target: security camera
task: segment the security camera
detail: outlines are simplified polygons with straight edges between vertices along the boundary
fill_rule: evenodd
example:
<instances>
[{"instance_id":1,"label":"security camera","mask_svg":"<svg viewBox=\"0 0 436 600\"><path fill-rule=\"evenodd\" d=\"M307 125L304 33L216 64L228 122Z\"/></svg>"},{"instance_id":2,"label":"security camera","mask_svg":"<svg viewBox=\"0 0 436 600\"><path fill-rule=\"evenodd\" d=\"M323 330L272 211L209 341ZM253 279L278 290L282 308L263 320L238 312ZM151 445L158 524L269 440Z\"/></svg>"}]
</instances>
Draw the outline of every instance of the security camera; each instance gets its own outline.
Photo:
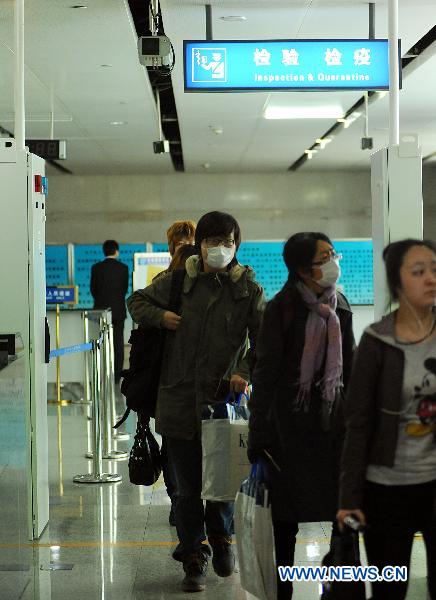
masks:
<instances>
[{"instance_id":1,"label":"security camera","mask_svg":"<svg viewBox=\"0 0 436 600\"><path fill-rule=\"evenodd\" d=\"M367 150L367 149L371 150L373 147L373 138L369 137L365 137L361 138L361 149L363 150Z\"/></svg>"},{"instance_id":2,"label":"security camera","mask_svg":"<svg viewBox=\"0 0 436 600\"><path fill-rule=\"evenodd\" d=\"M168 153L170 152L170 145L168 140L161 140L157 141L153 141L153 149L155 154L159 154Z\"/></svg>"},{"instance_id":3,"label":"security camera","mask_svg":"<svg viewBox=\"0 0 436 600\"><path fill-rule=\"evenodd\" d=\"M139 60L141 64L147 67L158 67L168 65L171 51L171 43L169 38L165 36L143 36L138 38L138 50Z\"/></svg>"}]
</instances>

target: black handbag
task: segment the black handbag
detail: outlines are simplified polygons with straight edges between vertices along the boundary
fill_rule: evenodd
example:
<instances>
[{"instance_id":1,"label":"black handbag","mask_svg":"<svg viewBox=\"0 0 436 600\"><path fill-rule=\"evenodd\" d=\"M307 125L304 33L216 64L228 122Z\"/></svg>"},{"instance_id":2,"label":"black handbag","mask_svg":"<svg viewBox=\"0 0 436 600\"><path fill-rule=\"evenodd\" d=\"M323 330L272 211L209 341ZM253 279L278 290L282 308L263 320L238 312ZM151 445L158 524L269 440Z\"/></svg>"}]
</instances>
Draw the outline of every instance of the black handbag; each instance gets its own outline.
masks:
<instances>
[{"instance_id":1,"label":"black handbag","mask_svg":"<svg viewBox=\"0 0 436 600\"><path fill-rule=\"evenodd\" d=\"M345 525L343 533L337 530L332 534L330 550L323 558L322 565L327 567L346 566L361 566L359 543L359 531L361 527L357 520L352 517L349 521L352 524L349 526ZM365 600L365 583L362 581L331 581L333 582L323 583L323 592L320 600Z\"/></svg>"},{"instance_id":2,"label":"black handbag","mask_svg":"<svg viewBox=\"0 0 436 600\"><path fill-rule=\"evenodd\" d=\"M129 368L122 372L121 393L125 396L127 408L122 418L114 427L116 429L126 420L131 410L146 417L154 417L155 413L166 338L169 332L165 329L154 327L146 328L140 327L132 331L129 341L131 348L129 358ZM180 309L182 288L185 274L185 270L175 270L172 274L169 303L167 310L177 313Z\"/></svg>"},{"instance_id":3,"label":"black handbag","mask_svg":"<svg viewBox=\"0 0 436 600\"><path fill-rule=\"evenodd\" d=\"M131 450L128 463L129 475L130 482L136 485L140 485L149 486L154 484L158 479L162 470L159 445L151 431L148 422L143 422L140 418L138 420L134 442Z\"/></svg>"}]
</instances>

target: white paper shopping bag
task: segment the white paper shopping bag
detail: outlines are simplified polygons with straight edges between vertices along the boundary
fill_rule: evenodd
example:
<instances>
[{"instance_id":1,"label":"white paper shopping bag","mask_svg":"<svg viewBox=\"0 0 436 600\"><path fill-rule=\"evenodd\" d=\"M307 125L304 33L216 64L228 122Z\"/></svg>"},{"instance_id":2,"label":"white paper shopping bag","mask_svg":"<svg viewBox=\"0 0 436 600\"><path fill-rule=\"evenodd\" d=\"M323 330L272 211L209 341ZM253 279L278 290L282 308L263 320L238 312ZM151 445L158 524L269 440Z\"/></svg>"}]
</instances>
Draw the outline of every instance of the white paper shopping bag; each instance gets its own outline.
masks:
<instances>
[{"instance_id":1,"label":"white paper shopping bag","mask_svg":"<svg viewBox=\"0 0 436 600\"><path fill-rule=\"evenodd\" d=\"M248 475L250 471L250 464L247 457L248 422L244 420L211 419L202 421L202 472L203 476L202 483L202 498L206 500L223 501L234 501L242 482Z\"/></svg>"}]
</instances>

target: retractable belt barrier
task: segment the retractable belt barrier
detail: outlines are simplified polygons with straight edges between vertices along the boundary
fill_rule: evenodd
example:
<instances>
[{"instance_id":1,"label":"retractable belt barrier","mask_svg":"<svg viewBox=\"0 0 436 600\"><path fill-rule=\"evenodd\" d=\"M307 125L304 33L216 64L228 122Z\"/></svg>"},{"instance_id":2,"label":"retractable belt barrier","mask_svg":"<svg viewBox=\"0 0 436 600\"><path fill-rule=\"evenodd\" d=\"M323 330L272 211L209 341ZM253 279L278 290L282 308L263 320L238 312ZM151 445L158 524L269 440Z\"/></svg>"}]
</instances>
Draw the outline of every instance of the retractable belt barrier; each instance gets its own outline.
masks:
<instances>
[{"instance_id":1,"label":"retractable belt barrier","mask_svg":"<svg viewBox=\"0 0 436 600\"><path fill-rule=\"evenodd\" d=\"M50 358L56 358L58 363L60 356L83 353L85 357L85 397L91 401L91 425L92 433L90 443L90 451L87 456L92 459L92 472L74 476L73 481L77 483L109 483L122 481L122 477L115 473L103 473L102 458L112 459L128 457L128 453L112 450L112 425L115 408L112 337L112 326L104 314L101 315L97 322L100 328L98 339L88 339L88 313L84 310L83 317L85 322L84 331L84 343L62 348L58 347L50 352Z\"/></svg>"},{"instance_id":2,"label":"retractable belt barrier","mask_svg":"<svg viewBox=\"0 0 436 600\"><path fill-rule=\"evenodd\" d=\"M65 355L70 354L78 353L87 351L92 350L92 343L90 342L85 344L80 344L63 348L52 350L50 352L50 358L52 358Z\"/></svg>"}]
</instances>

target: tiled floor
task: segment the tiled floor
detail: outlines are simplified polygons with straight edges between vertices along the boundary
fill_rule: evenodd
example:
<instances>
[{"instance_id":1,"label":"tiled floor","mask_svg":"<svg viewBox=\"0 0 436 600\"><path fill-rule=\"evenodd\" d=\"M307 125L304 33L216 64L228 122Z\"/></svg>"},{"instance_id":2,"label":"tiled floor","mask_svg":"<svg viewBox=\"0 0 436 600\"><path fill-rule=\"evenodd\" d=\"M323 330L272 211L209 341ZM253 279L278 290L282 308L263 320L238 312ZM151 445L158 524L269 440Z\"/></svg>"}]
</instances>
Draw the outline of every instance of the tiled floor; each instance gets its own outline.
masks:
<instances>
[{"instance_id":1,"label":"tiled floor","mask_svg":"<svg viewBox=\"0 0 436 600\"><path fill-rule=\"evenodd\" d=\"M169 502L161 480L151 489L131 485L128 480L127 461L104 461L105 470L123 475L123 482L115 484L95 485L73 483L73 476L79 473L88 473L91 462L84 457L87 447L86 431L87 427L86 408L77 404L62 408L60 424L56 407L49 406L50 474L50 524L37 544L29 550L33 565L25 564L27 571L3 573L0 600L35 600L155 600L201 598L205 600L242 600L248 597L240 586L238 573L227 579L220 579L211 571L203 594L182 594L179 589L182 573L181 566L169 556L176 543L175 529L168 525ZM329 527L326 523L302 525L297 542L296 564L318 564L328 549ZM417 540L415 544L409 600L426 598L423 541ZM295 584L294 600L311 600L319 597L319 586L315 583ZM9 564L20 562L12 547ZM8 563L8 550L2 547L2 563ZM119 442L119 449L128 449L131 442ZM133 419L129 418L127 429L133 431Z\"/></svg>"}]
</instances>

